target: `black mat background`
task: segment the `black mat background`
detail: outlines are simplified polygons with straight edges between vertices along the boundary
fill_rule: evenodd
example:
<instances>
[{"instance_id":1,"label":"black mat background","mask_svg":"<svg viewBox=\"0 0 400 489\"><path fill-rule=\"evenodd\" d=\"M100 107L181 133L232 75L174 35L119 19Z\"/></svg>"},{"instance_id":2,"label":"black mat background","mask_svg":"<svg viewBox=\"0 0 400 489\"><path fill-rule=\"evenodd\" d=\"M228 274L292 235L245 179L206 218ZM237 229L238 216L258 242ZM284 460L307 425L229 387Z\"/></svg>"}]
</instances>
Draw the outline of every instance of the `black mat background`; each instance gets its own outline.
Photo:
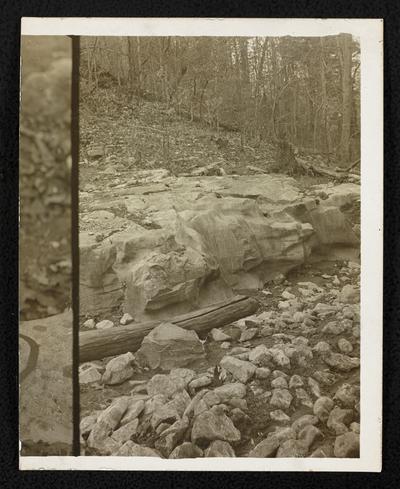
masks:
<instances>
[{"instance_id":1,"label":"black mat background","mask_svg":"<svg viewBox=\"0 0 400 489\"><path fill-rule=\"evenodd\" d=\"M393 489L400 486L400 375L400 292L399 288L400 226L400 108L398 86L400 75L400 2L379 0L324 0L218 1L193 0L189 1L69 0L64 2L56 0L1 0L0 6L0 287L0 487L28 489L47 487L72 489L95 488L119 488L138 487L142 489L161 487L165 489L183 487L193 489L201 489L214 487L234 489L262 487L270 489L291 488L376 488ZM18 472L18 401L17 382L18 360L17 322L18 312L18 115L19 91L19 48L20 20L21 16L66 17L211 17L383 18L385 22L385 236L384 331L384 404L383 427L383 470L381 474L355 473L257 473L235 472L228 473L196 472L101 472L44 471Z\"/></svg>"}]
</instances>

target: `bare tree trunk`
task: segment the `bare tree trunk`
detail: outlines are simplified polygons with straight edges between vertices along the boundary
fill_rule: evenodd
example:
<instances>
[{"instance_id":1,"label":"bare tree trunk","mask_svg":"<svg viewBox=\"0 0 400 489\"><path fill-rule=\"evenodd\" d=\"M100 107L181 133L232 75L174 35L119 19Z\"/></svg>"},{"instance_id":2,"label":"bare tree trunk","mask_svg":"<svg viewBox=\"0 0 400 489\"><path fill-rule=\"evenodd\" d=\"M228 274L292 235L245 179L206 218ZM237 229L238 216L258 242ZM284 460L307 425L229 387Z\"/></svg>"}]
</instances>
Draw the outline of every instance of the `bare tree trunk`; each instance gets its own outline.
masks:
<instances>
[{"instance_id":1,"label":"bare tree trunk","mask_svg":"<svg viewBox=\"0 0 400 489\"><path fill-rule=\"evenodd\" d=\"M347 34L342 34L339 39L339 44L341 49L342 59L342 117L341 136L339 148L339 157L341 165L344 166L349 163L351 121L351 112L352 86L351 69L352 57L351 48L351 35Z\"/></svg>"}]
</instances>

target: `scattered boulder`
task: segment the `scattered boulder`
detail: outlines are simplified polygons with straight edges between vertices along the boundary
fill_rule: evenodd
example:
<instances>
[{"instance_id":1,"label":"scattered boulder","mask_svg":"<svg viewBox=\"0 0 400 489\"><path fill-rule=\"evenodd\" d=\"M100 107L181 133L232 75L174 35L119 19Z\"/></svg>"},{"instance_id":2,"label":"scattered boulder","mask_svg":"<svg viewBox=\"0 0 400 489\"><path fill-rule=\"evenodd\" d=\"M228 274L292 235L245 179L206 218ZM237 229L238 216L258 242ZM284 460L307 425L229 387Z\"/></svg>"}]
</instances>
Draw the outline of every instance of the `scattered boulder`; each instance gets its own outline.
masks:
<instances>
[{"instance_id":1,"label":"scattered boulder","mask_svg":"<svg viewBox=\"0 0 400 489\"><path fill-rule=\"evenodd\" d=\"M218 440L214 440L210 445L205 452L205 457L235 457L235 453L233 449L229 443L225 441Z\"/></svg>"},{"instance_id":2,"label":"scattered boulder","mask_svg":"<svg viewBox=\"0 0 400 489\"><path fill-rule=\"evenodd\" d=\"M281 410L275 410L270 412L270 416L272 420L277 422L280 423L286 423L290 422L290 417Z\"/></svg>"},{"instance_id":3,"label":"scattered boulder","mask_svg":"<svg viewBox=\"0 0 400 489\"><path fill-rule=\"evenodd\" d=\"M334 453L335 457L340 458L355 458L359 457L359 435L351 431L337 437L335 441L334 448Z\"/></svg>"},{"instance_id":4,"label":"scattered boulder","mask_svg":"<svg viewBox=\"0 0 400 489\"><path fill-rule=\"evenodd\" d=\"M134 360L134 356L131 352L127 352L112 359L107 363L105 372L102 377L102 383L109 385L113 385L120 384L127 380L131 378L134 373L134 368L133 370L132 364Z\"/></svg>"},{"instance_id":5,"label":"scattered boulder","mask_svg":"<svg viewBox=\"0 0 400 489\"><path fill-rule=\"evenodd\" d=\"M105 410L100 414L95 425L91 431L87 441L87 445L92 448L101 449L101 447L105 441L118 425L122 417L126 411L129 403L127 397L120 397Z\"/></svg>"},{"instance_id":6,"label":"scattered boulder","mask_svg":"<svg viewBox=\"0 0 400 489\"><path fill-rule=\"evenodd\" d=\"M307 424L303 429L302 428L298 434L298 439L304 441L308 449L313 445L315 441L321 441L324 437L323 433L315 426L311 424Z\"/></svg>"},{"instance_id":7,"label":"scattered boulder","mask_svg":"<svg viewBox=\"0 0 400 489\"><path fill-rule=\"evenodd\" d=\"M194 420L191 436L192 442L200 446L203 446L214 440L220 440L230 442L238 442L241 438L240 431L236 429L233 423L226 415L220 406L213 406L211 409L200 414Z\"/></svg>"},{"instance_id":8,"label":"scattered boulder","mask_svg":"<svg viewBox=\"0 0 400 489\"><path fill-rule=\"evenodd\" d=\"M329 417L329 415L334 406L334 403L332 399L326 396L322 396L316 400L313 407L313 411L316 416L323 422L327 421Z\"/></svg>"},{"instance_id":9,"label":"scattered boulder","mask_svg":"<svg viewBox=\"0 0 400 489\"><path fill-rule=\"evenodd\" d=\"M241 399L245 397L246 393L246 386L241 383L232 383L226 384L215 388L213 392L217 395L221 403L225 403L237 398Z\"/></svg>"},{"instance_id":10,"label":"scattered boulder","mask_svg":"<svg viewBox=\"0 0 400 489\"><path fill-rule=\"evenodd\" d=\"M249 452L248 457L251 458L269 458L274 457L280 445L280 441L275 437L268 437L259 443Z\"/></svg>"},{"instance_id":11,"label":"scattered boulder","mask_svg":"<svg viewBox=\"0 0 400 489\"><path fill-rule=\"evenodd\" d=\"M126 411L122 418L120 423L121 425L122 426L131 422L135 420L141 413L144 409L145 405L145 400L141 399L130 398L128 401L128 406Z\"/></svg>"},{"instance_id":12,"label":"scattered boulder","mask_svg":"<svg viewBox=\"0 0 400 489\"><path fill-rule=\"evenodd\" d=\"M359 301L359 293L355 288L353 285L347 284L342 289L339 296L339 300L343 303L350 304L358 303Z\"/></svg>"},{"instance_id":13,"label":"scattered boulder","mask_svg":"<svg viewBox=\"0 0 400 489\"><path fill-rule=\"evenodd\" d=\"M283 388L273 389L272 396L270 401L270 405L277 408L282 409L287 409L290 407L293 397L290 393L289 390Z\"/></svg>"},{"instance_id":14,"label":"scattered boulder","mask_svg":"<svg viewBox=\"0 0 400 489\"><path fill-rule=\"evenodd\" d=\"M359 386L349 384L345 383L340 386L337 390L333 398L335 402L337 402L341 407L348 408L354 408L355 404L359 401L360 390Z\"/></svg>"},{"instance_id":15,"label":"scattered boulder","mask_svg":"<svg viewBox=\"0 0 400 489\"><path fill-rule=\"evenodd\" d=\"M120 443L124 443L132 438L132 436L136 434L139 423L139 419L135 419L125 424L118 429L112 433L111 438L117 442Z\"/></svg>"},{"instance_id":16,"label":"scattered boulder","mask_svg":"<svg viewBox=\"0 0 400 489\"><path fill-rule=\"evenodd\" d=\"M203 457L203 451L197 446L190 442L184 442L184 443L176 447L169 456L170 459L175 459L194 458Z\"/></svg>"},{"instance_id":17,"label":"scattered boulder","mask_svg":"<svg viewBox=\"0 0 400 489\"><path fill-rule=\"evenodd\" d=\"M123 444L114 455L117 456L134 456L155 457L159 457L160 459L160 454L154 450L150 448L142 446L133 442L132 440L129 440Z\"/></svg>"},{"instance_id":18,"label":"scattered boulder","mask_svg":"<svg viewBox=\"0 0 400 489\"><path fill-rule=\"evenodd\" d=\"M176 393L181 391L185 389L185 380L179 377L171 377L171 375L161 374L155 374L149 381L147 385L147 391L150 396L154 396L160 394L170 398Z\"/></svg>"},{"instance_id":19,"label":"scattered boulder","mask_svg":"<svg viewBox=\"0 0 400 489\"><path fill-rule=\"evenodd\" d=\"M338 407L334 407L330 413L327 422L327 427L333 431L338 435L342 434L348 431L347 427L353 420L353 411L350 409L342 409Z\"/></svg>"},{"instance_id":20,"label":"scattered boulder","mask_svg":"<svg viewBox=\"0 0 400 489\"><path fill-rule=\"evenodd\" d=\"M231 356L225 356L220 363L221 367L222 367L229 372L238 380L243 383L247 383L253 376L255 374L256 368L251 362L243 361Z\"/></svg>"},{"instance_id":21,"label":"scattered boulder","mask_svg":"<svg viewBox=\"0 0 400 489\"><path fill-rule=\"evenodd\" d=\"M134 318L128 313L124 313L120 320L120 324L122 325L126 325L134 321Z\"/></svg>"},{"instance_id":22,"label":"scattered boulder","mask_svg":"<svg viewBox=\"0 0 400 489\"><path fill-rule=\"evenodd\" d=\"M292 429L297 433L299 433L305 427L310 425L314 425L318 424L319 420L317 416L309 414L302 416L292 423Z\"/></svg>"},{"instance_id":23,"label":"scattered boulder","mask_svg":"<svg viewBox=\"0 0 400 489\"><path fill-rule=\"evenodd\" d=\"M260 344L250 351L249 354L248 360L256 365L260 367L269 365L272 358L272 356L269 351L267 347L263 344Z\"/></svg>"},{"instance_id":24,"label":"scattered boulder","mask_svg":"<svg viewBox=\"0 0 400 489\"><path fill-rule=\"evenodd\" d=\"M232 338L220 330L215 328L211 330L210 334L213 341L219 342L230 341L231 339Z\"/></svg>"},{"instance_id":25,"label":"scattered boulder","mask_svg":"<svg viewBox=\"0 0 400 489\"><path fill-rule=\"evenodd\" d=\"M244 342L252 340L258 333L258 329L256 328L250 328L244 331L243 331L239 339L239 342Z\"/></svg>"},{"instance_id":26,"label":"scattered boulder","mask_svg":"<svg viewBox=\"0 0 400 489\"><path fill-rule=\"evenodd\" d=\"M100 382L102 377L98 369L94 366L90 364L84 364L79 367L79 383L82 385L88 384L96 382Z\"/></svg>"},{"instance_id":27,"label":"scattered boulder","mask_svg":"<svg viewBox=\"0 0 400 489\"><path fill-rule=\"evenodd\" d=\"M104 330L109 329L114 327L114 323L112 321L108 320L103 320L96 324L95 328L99 330Z\"/></svg>"},{"instance_id":28,"label":"scattered boulder","mask_svg":"<svg viewBox=\"0 0 400 489\"><path fill-rule=\"evenodd\" d=\"M338 347L341 353L347 354L352 353L353 349L353 347L351 343L347 340L344 338L342 338L338 340Z\"/></svg>"},{"instance_id":29,"label":"scattered boulder","mask_svg":"<svg viewBox=\"0 0 400 489\"><path fill-rule=\"evenodd\" d=\"M360 362L359 358L353 357L339 353L330 352L322 357L326 364L335 369L342 372L348 372L360 366Z\"/></svg>"},{"instance_id":30,"label":"scattered boulder","mask_svg":"<svg viewBox=\"0 0 400 489\"><path fill-rule=\"evenodd\" d=\"M291 439L282 443L279 448L276 455L277 458L299 458L306 457L308 453L308 446L306 441L300 440Z\"/></svg>"},{"instance_id":31,"label":"scattered boulder","mask_svg":"<svg viewBox=\"0 0 400 489\"><path fill-rule=\"evenodd\" d=\"M169 370L179 367L185 367L196 364L203 363L205 356L204 346L198 337L196 332L183 329L171 323L162 323L151 331L143 340L140 348L136 354L136 358L140 365L148 367L152 369L160 368L163 370Z\"/></svg>"}]
</instances>

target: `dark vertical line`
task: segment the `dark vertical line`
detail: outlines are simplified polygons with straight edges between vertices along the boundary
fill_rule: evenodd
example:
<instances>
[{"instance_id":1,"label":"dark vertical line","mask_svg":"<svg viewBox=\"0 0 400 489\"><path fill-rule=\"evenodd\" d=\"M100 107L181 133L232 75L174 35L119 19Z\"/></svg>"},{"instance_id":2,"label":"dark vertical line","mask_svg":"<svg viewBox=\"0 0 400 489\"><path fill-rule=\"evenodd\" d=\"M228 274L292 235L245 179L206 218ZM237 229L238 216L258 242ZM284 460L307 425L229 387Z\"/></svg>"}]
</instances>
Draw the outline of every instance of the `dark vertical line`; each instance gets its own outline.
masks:
<instances>
[{"instance_id":1,"label":"dark vertical line","mask_svg":"<svg viewBox=\"0 0 400 489\"><path fill-rule=\"evenodd\" d=\"M72 78L71 109L71 156L72 160L71 175L71 233L72 255L72 300L73 322L72 371L73 386L72 391L73 398L72 403L73 441L73 456L80 456L80 433L79 429L80 417L79 366L79 73L80 51L80 41L79 36L72 36Z\"/></svg>"}]
</instances>

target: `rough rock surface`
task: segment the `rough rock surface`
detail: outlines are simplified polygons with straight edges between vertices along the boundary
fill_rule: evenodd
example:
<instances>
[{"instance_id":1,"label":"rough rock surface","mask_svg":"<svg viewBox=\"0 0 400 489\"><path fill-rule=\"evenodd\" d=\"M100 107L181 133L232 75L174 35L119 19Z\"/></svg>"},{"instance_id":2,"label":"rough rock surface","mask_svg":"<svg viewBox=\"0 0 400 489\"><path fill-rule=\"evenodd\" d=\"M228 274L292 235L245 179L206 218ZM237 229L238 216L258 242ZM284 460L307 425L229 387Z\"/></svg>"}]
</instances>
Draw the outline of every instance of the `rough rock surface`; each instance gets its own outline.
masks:
<instances>
[{"instance_id":1,"label":"rough rock surface","mask_svg":"<svg viewBox=\"0 0 400 489\"><path fill-rule=\"evenodd\" d=\"M81 289L81 315L113 310L123 301L125 311L137 319L164 319L229 297L236 286L256 289L267 280L304 262L317 246L357 246L358 239L342 210L344 201L347 206L359 203L359 186L346 184L328 188L331 196L316 203L320 190L316 187L314 196L304 197L294 179L280 175L257 175L238 178L231 176L220 177L164 178L169 187L159 183L156 190L142 176L143 185L111 190L107 197L88 201L82 195L82 231L80 235ZM146 212L154 226L149 229L125 217L115 215L113 209L122 209L129 215ZM345 293L346 303L357 299Z\"/></svg>"},{"instance_id":2,"label":"rough rock surface","mask_svg":"<svg viewBox=\"0 0 400 489\"><path fill-rule=\"evenodd\" d=\"M189 331L179 327L171 323L162 323L151 331L143 340L140 348L136 354L137 361L142 365L150 367L151 369L160 368L164 370L168 370L178 367L184 367L201 363L205 356L204 348L195 331Z\"/></svg>"}]
</instances>

